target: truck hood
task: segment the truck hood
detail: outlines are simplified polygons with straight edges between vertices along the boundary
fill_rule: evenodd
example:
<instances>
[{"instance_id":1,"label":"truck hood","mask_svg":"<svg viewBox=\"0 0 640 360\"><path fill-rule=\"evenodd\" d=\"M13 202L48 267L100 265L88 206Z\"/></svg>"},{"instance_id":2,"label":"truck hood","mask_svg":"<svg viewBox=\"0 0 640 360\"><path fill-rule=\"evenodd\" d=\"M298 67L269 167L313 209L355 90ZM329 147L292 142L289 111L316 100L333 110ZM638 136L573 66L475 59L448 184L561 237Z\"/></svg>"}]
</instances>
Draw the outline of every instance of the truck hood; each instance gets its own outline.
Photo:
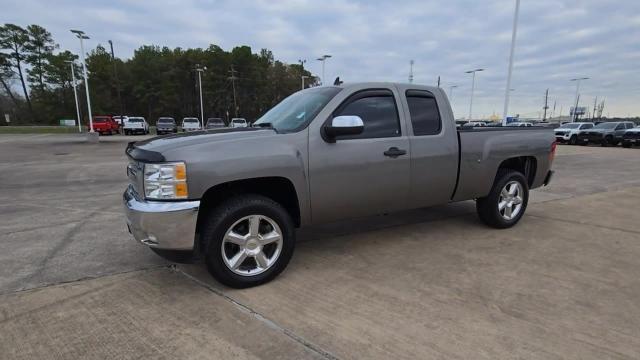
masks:
<instances>
[{"instance_id":1,"label":"truck hood","mask_svg":"<svg viewBox=\"0 0 640 360\"><path fill-rule=\"evenodd\" d=\"M247 127L245 128L227 128L203 130L180 134L156 137L142 141L129 143L126 151L127 155L135 159L144 161L155 162L165 161L162 153L176 148L196 145L209 142L233 141L238 140L273 135L276 131L266 128L261 128Z\"/></svg>"}]
</instances>

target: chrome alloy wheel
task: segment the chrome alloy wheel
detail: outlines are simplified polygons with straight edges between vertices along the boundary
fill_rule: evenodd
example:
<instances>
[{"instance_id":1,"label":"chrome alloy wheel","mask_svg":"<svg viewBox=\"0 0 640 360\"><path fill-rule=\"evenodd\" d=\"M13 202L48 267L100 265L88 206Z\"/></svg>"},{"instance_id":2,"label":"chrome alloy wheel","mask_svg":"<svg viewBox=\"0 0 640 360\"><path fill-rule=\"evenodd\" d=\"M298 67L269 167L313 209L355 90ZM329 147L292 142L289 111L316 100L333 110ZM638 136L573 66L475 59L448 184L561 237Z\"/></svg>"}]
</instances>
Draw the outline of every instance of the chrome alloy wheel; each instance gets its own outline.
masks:
<instances>
[{"instance_id":1,"label":"chrome alloy wheel","mask_svg":"<svg viewBox=\"0 0 640 360\"><path fill-rule=\"evenodd\" d=\"M511 220L517 217L521 211L523 206L523 189L521 184L517 181L509 181L503 188L500 194L498 205L498 209L501 216L506 220Z\"/></svg>"},{"instance_id":2,"label":"chrome alloy wheel","mask_svg":"<svg viewBox=\"0 0 640 360\"><path fill-rule=\"evenodd\" d=\"M260 274L272 267L277 260L281 252L283 245L283 237L281 229L275 221L268 217L263 215L249 215L238 220L226 231L221 247L221 252L224 263L233 273L243 276L252 276Z\"/></svg>"}]
</instances>

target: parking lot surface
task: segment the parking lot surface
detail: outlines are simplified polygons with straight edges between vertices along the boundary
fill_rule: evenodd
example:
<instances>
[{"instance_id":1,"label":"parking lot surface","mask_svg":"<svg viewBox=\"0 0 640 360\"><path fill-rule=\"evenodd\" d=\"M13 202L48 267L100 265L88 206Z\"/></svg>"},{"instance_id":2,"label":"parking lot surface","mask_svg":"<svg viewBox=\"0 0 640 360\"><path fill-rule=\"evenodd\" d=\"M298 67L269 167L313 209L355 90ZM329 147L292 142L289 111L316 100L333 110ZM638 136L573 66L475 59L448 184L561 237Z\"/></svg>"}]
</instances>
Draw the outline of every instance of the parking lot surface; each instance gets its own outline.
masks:
<instances>
[{"instance_id":1,"label":"parking lot surface","mask_svg":"<svg viewBox=\"0 0 640 360\"><path fill-rule=\"evenodd\" d=\"M10 359L55 358L240 358L327 359L504 358L602 358L640 359L640 212L640 149L559 146L555 164L556 175L549 187L534 191L525 217L515 228L503 230L488 229L476 219L473 201L307 228L299 231L297 250L287 270L273 282L253 289L237 290L225 288L212 280L201 262L174 265L133 241L127 233L121 209L121 194L126 185L124 146L133 137L102 137L100 144L87 144L82 136L66 135L0 135L0 354Z\"/></svg>"}]
</instances>

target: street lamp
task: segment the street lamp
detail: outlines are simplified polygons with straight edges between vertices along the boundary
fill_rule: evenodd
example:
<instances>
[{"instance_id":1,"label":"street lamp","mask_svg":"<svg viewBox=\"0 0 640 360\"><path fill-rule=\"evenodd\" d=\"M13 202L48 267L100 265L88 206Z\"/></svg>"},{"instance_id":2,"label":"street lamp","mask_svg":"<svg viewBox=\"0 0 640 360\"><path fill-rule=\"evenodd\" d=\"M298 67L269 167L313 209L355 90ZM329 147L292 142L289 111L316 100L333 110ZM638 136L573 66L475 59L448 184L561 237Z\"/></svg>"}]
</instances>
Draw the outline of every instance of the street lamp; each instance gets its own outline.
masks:
<instances>
[{"instance_id":1,"label":"street lamp","mask_svg":"<svg viewBox=\"0 0 640 360\"><path fill-rule=\"evenodd\" d=\"M519 14L520 0L516 0L515 12L514 16L512 34L510 53L508 69L507 82L505 89L505 97L503 113L502 125L506 127L507 121L510 92L513 64L517 31L518 17Z\"/></svg>"},{"instance_id":2,"label":"street lamp","mask_svg":"<svg viewBox=\"0 0 640 360\"><path fill-rule=\"evenodd\" d=\"M333 56L331 55L325 54L315 60L317 60L322 62L322 73L321 84L324 85L325 75L325 65L326 59L330 58Z\"/></svg>"},{"instance_id":3,"label":"street lamp","mask_svg":"<svg viewBox=\"0 0 640 360\"><path fill-rule=\"evenodd\" d=\"M450 86L449 87L449 100L451 103L452 99L452 95L453 89L458 87L458 85L452 85Z\"/></svg>"},{"instance_id":4,"label":"street lamp","mask_svg":"<svg viewBox=\"0 0 640 360\"><path fill-rule=\"evenodd\" d=\"M580 82L583 80L587 80L591 78L587 77L582 77L580 78L576 78L570 79L571 82L575 81L576 83L576 89L575 102L573 118L573 122L577 121L577 111L579 99L579 92Z\"/></svg>"},{"instance_id":5,"label":"street lamp","mask_svg":"<svg viewBox=\"0 0 640 360\"><path fill-rule=\"evenodd\" d=\"M80 39L81 55L82 64L83 70L83 74L85 83L86 97L88 109L89 122L90 128L90 133L94 133L90 100L89 89L88 76L85 59L85 55L83 43L83 39L90 39L83 31L79 30L69 30L73 33Z\"/></svg>"},{"instance_id":6,"label":"street lamp","mask_svg":"<svg viewBox=\"0 0 640 360\"><path fill-rule=\"evenodd\" d=\"M124 109L123 102L122 102L120 86L117 70L116 62L114 52L113 44L112 40L108 40L110 47L112 59L114 75L116 83L117 94L120 107L120 121L123 122ZM121 124L124 125L123 123Z\"/></svg>"},{"instance_id":7,"label":"street lamp","mask_svg":"<svg viewBox=\"0 0 640 360\"><path fill-rule=\"evenodd\" d=\"M80 114L78 98L77 93L75 73L74 65L74 61L65 61L65 62L70 64L72 77L72 82L74 93L75 102L77 114L78 124L78 129L80 133L82 132L81 127L81 118Z\"/></svg>"},{"instance_id":8,"label":"street lamp","mask_svg":"<svg viewBox=\"0 0 640 360\"><path fill-rule=\"evenodd\" d=\"M472 119L472 112L473 100L475 85L475 80L476 72L480 72L485 70L482 68L478 68L478 69L466 71L465 73L469 74L470 72L472 75L472 83L470 100L469 113L469 121L473 120Z\"/></svg>"},{"instance_id":9,"label":"street lamp","mask_svg":"<svg viewBox=\"0 0 640 360\"><path fill-rule=\"evenodd\" d=\"M201 68L199 64L197 64L195 70L198 74L199 92L200 101L201 119L202 124L202 128L203 130L205 126L204 119L203 101L202 90L202 85L201 74L206 70L206 66Z\"/></svg>"}]
</instances>

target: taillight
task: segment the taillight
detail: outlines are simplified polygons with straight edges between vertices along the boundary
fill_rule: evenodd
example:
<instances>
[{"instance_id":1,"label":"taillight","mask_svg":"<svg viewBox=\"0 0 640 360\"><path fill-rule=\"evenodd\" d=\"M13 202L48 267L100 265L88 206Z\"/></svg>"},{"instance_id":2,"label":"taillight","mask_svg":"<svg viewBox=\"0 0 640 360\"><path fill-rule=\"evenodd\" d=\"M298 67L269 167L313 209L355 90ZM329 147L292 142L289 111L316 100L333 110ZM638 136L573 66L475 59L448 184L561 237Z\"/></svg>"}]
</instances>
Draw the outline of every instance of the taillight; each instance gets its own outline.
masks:
<instances>
[{"instance_id":1,"label":"taillight","mask_svg":"<svg viewBox=\"0 0 640 360\"><path fill-rule=\"evenodd\" d=\"M551 146L551 150L549 156L549 164L551 165L555 157L556 150L557 146L557 142L555 141L554 141Z\"/></svg>"}]
</instances>

